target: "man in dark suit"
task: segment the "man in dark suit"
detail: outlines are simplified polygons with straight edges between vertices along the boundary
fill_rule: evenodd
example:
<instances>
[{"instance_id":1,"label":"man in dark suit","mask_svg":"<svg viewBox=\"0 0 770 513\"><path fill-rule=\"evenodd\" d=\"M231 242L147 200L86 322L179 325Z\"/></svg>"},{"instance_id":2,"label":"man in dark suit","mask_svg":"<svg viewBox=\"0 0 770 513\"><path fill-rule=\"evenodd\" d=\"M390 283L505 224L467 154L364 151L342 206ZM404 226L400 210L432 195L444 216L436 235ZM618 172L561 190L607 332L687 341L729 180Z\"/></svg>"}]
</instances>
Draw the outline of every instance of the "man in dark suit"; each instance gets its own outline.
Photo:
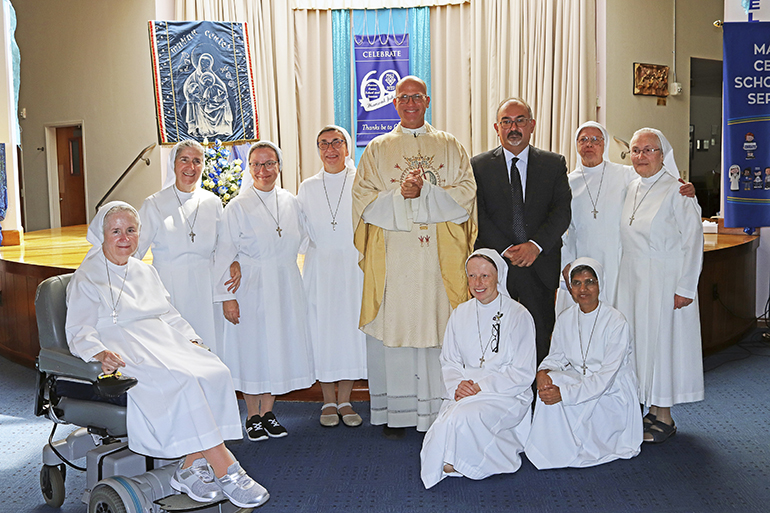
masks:
<instances>
[{"instance_id":1,"label":"man in dark suit","mask_svg":"<svg viewBox=\"0 0 770 513\"><path fill-rule=\"evenodd\" d=\"M531 147L529 142L536 123L529 105L522 99L510 98L500 104L494 126L501 143L497 148L473 157L471 162L477 185L478 233L476 248L488 247L497 250L508 262L508 278L507 287L511 297L526 307L533 316L536 327L537 359L538 365L548 353L555 319L555 292L559 282L561 237L568 227L571 219L571 193L568 182L565 156Z\"/></svg>"}]
</instances>

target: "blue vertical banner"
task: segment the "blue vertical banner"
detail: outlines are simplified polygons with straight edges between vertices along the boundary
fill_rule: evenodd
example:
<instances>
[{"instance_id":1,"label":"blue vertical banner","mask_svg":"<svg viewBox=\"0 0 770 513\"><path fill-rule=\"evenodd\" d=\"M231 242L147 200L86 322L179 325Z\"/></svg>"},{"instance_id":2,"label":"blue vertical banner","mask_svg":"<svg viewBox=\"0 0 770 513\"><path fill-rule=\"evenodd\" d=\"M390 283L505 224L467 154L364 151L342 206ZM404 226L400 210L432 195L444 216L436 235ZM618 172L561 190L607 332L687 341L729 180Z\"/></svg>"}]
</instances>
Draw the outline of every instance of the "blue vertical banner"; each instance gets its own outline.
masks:
<instances>
[{"instance_id":1,"label":"blue vertical banner","mask_svg":"<svg viewBox=\"0 0 770 513\"><path fill-rule=\"evenodd\" d=\"M255 89L246 23L226 22L184 22L150 21L149 26L159 137L161 144L172 144L187 139L194 139L200 142L207 138L230 142L259 140Z\"/></svg>"},{"instance_id":2,"label":"blue vertical banner","mask_svg":"<svg viewBox=\"0 0 770 513\"><path fill-rule=\"evenodd\" d=\"M724 196L724 223L726 227L744 227L755 228L770 225L770 22L731 22L723 24L724 144L724 175L722 188Z\"/></svg>"},{"instance_id":3,"label":"blue vertical banner","mask_svg":"<svg viewBox=\"0 0 770 513\"><path fill-rule=\"evenodd\" d=\"M364 145L377 136L391 131L400 120L393 104L396 85L401 78L409 74L409 34L377 34L373 36L354 36L356 80L357 118L356 135L357 145Z\"/></svg>"}]
</instances>

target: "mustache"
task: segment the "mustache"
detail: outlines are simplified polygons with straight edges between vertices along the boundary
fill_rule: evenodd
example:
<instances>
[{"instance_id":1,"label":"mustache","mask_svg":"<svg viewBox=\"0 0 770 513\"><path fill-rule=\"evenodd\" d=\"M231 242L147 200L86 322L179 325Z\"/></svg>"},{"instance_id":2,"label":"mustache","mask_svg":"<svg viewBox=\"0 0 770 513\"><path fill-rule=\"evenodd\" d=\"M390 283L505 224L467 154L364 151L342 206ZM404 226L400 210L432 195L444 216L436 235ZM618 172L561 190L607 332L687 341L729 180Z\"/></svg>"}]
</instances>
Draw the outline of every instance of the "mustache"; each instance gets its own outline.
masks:
<instances>
[{"instance_id":1,"label":"mustache","mask_svg":"<svg viewBox=\"0 0 770 513\"><path fill-rule=\"evenodd\" d=\"M510 139L514 137L522 137L522 133L521 132L517 130L512 130L514 131L509 132L507 136L507 139Z\"/></svg>"}]
</instances>

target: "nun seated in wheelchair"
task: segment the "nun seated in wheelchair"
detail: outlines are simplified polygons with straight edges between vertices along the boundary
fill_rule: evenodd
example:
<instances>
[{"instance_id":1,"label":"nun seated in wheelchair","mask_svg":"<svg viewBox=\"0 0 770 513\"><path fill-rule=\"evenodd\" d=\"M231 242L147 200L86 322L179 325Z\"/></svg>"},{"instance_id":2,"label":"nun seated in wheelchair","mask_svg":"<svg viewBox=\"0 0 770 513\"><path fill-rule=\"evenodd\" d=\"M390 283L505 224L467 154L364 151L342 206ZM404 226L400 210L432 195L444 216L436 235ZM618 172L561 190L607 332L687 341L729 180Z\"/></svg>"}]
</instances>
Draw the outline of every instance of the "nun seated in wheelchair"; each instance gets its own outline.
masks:
<instances>
[{"instance_id":1,"label":"nun seated in wheelchair","mask_svg":"<svg viewBox=\"0 0 770 513\"><path fill-rule=\"evenodd\" d=\"M216 356L205 348L191 326L169 302L169 296L154 268L132 257L137 248L141 225L137 211L127 203L111 202L100 209L88 229L87 240L93 245L67 287L66 336L71 352L86 361L99 361L103 372L108 375L119 370L139 381L127 394L127 425L129 449L151 457L169 459L182 458L171 480L171 487L200 502L208 502L221 498L221 492L235 505L244 509L262 505L269 497L267 490L248 476L224 445L224 440L242 439L239 410L229 370Z\"/></svg>"}]
</instances>

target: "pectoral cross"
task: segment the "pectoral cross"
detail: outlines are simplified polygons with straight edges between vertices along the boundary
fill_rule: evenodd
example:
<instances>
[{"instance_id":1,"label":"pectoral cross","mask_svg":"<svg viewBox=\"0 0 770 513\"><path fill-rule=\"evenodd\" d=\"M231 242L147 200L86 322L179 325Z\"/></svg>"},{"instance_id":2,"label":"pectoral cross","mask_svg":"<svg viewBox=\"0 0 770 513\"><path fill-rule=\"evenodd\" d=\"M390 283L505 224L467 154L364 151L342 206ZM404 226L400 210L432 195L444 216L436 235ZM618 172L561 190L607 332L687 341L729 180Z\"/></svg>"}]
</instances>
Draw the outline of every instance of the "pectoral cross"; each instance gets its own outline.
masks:
<instances>
[{"instance_id":1,"label":"pectoral cross","mask_svg":"<svg viewBox=\"0 0 770 513\"><path fill-rule=\"evenodd\" d=\"M582 372L585 377L586 374L586 367L587 369L586 365L582 365Z\"/></svg>"},{"instance_id":2,"label":"pectoral cross","mask_svg":"<svg viewBox=\"0 0 770 513\"><path fill-rule=\"evenodd\" d=\"M194 232L195 231L190 230L192 231L189 233L190 239L191 237L191 242L195 243L194 242L194 239L196 235Z\"/></svg>"},{"instance_id":3,"label":"pectoral cross","mask_svg":"<svg viewBox=\"0 0 770 513\"><path fill-rule=\"evenodd\" d=\"M484 356L482 354L482 357L480 359L480 367L483 367L483 364L485 360Z\"/></svg>"},{"instance_id":4,"label":"pectoral cross","mask_svg":"<svg viewBox=\"0 0 770 513\"><path fill-rule=\"evenodd\" d=\"M633 221L635 218L633 214L630 218L629 225L630 226L633 222Z\"/></svg>"},{"instance_id":5,"label":"pectoral cross","mask_svg":"<svg viewBox=\"0 0 770 513\"><path fill-rule=\"evenodd\" d=\"M282 230L279 225L276 229L276 230L278 233L279 237L281 237L281 234Z\"/></svg>"},{"instance_id":6,"label":"pectoral cross","mask_svg":"<svg viewBox=\"0 0 770 513\"><path fill-rule=\"evenodd\" d=\"M111 315L113 324L117 324L118 313L117 313L116 309L113 309Z\"/></svg>"},{"instance_id":7,"label":"pectoral cross","mask_svg":"<svg viewBox=\"0 0 770 513\"><path fill-rule=\"evenodd\" d=\"M332 220L331 222L332 228L333 226L333 231L336 231L336 225L339 223L336 223L336 220Z\"/></svg>"},{"instance_id":8,"label":"pectoral cross","mask_svg":"<svg viewBox=\"0 0 770 513\"><path fill-rule=\"evenodd\" d=\"M598 210L597 211L595 207L594 208L592 211L592 213L595 220L597 218Z\"/></svg>"}]
</instances>

